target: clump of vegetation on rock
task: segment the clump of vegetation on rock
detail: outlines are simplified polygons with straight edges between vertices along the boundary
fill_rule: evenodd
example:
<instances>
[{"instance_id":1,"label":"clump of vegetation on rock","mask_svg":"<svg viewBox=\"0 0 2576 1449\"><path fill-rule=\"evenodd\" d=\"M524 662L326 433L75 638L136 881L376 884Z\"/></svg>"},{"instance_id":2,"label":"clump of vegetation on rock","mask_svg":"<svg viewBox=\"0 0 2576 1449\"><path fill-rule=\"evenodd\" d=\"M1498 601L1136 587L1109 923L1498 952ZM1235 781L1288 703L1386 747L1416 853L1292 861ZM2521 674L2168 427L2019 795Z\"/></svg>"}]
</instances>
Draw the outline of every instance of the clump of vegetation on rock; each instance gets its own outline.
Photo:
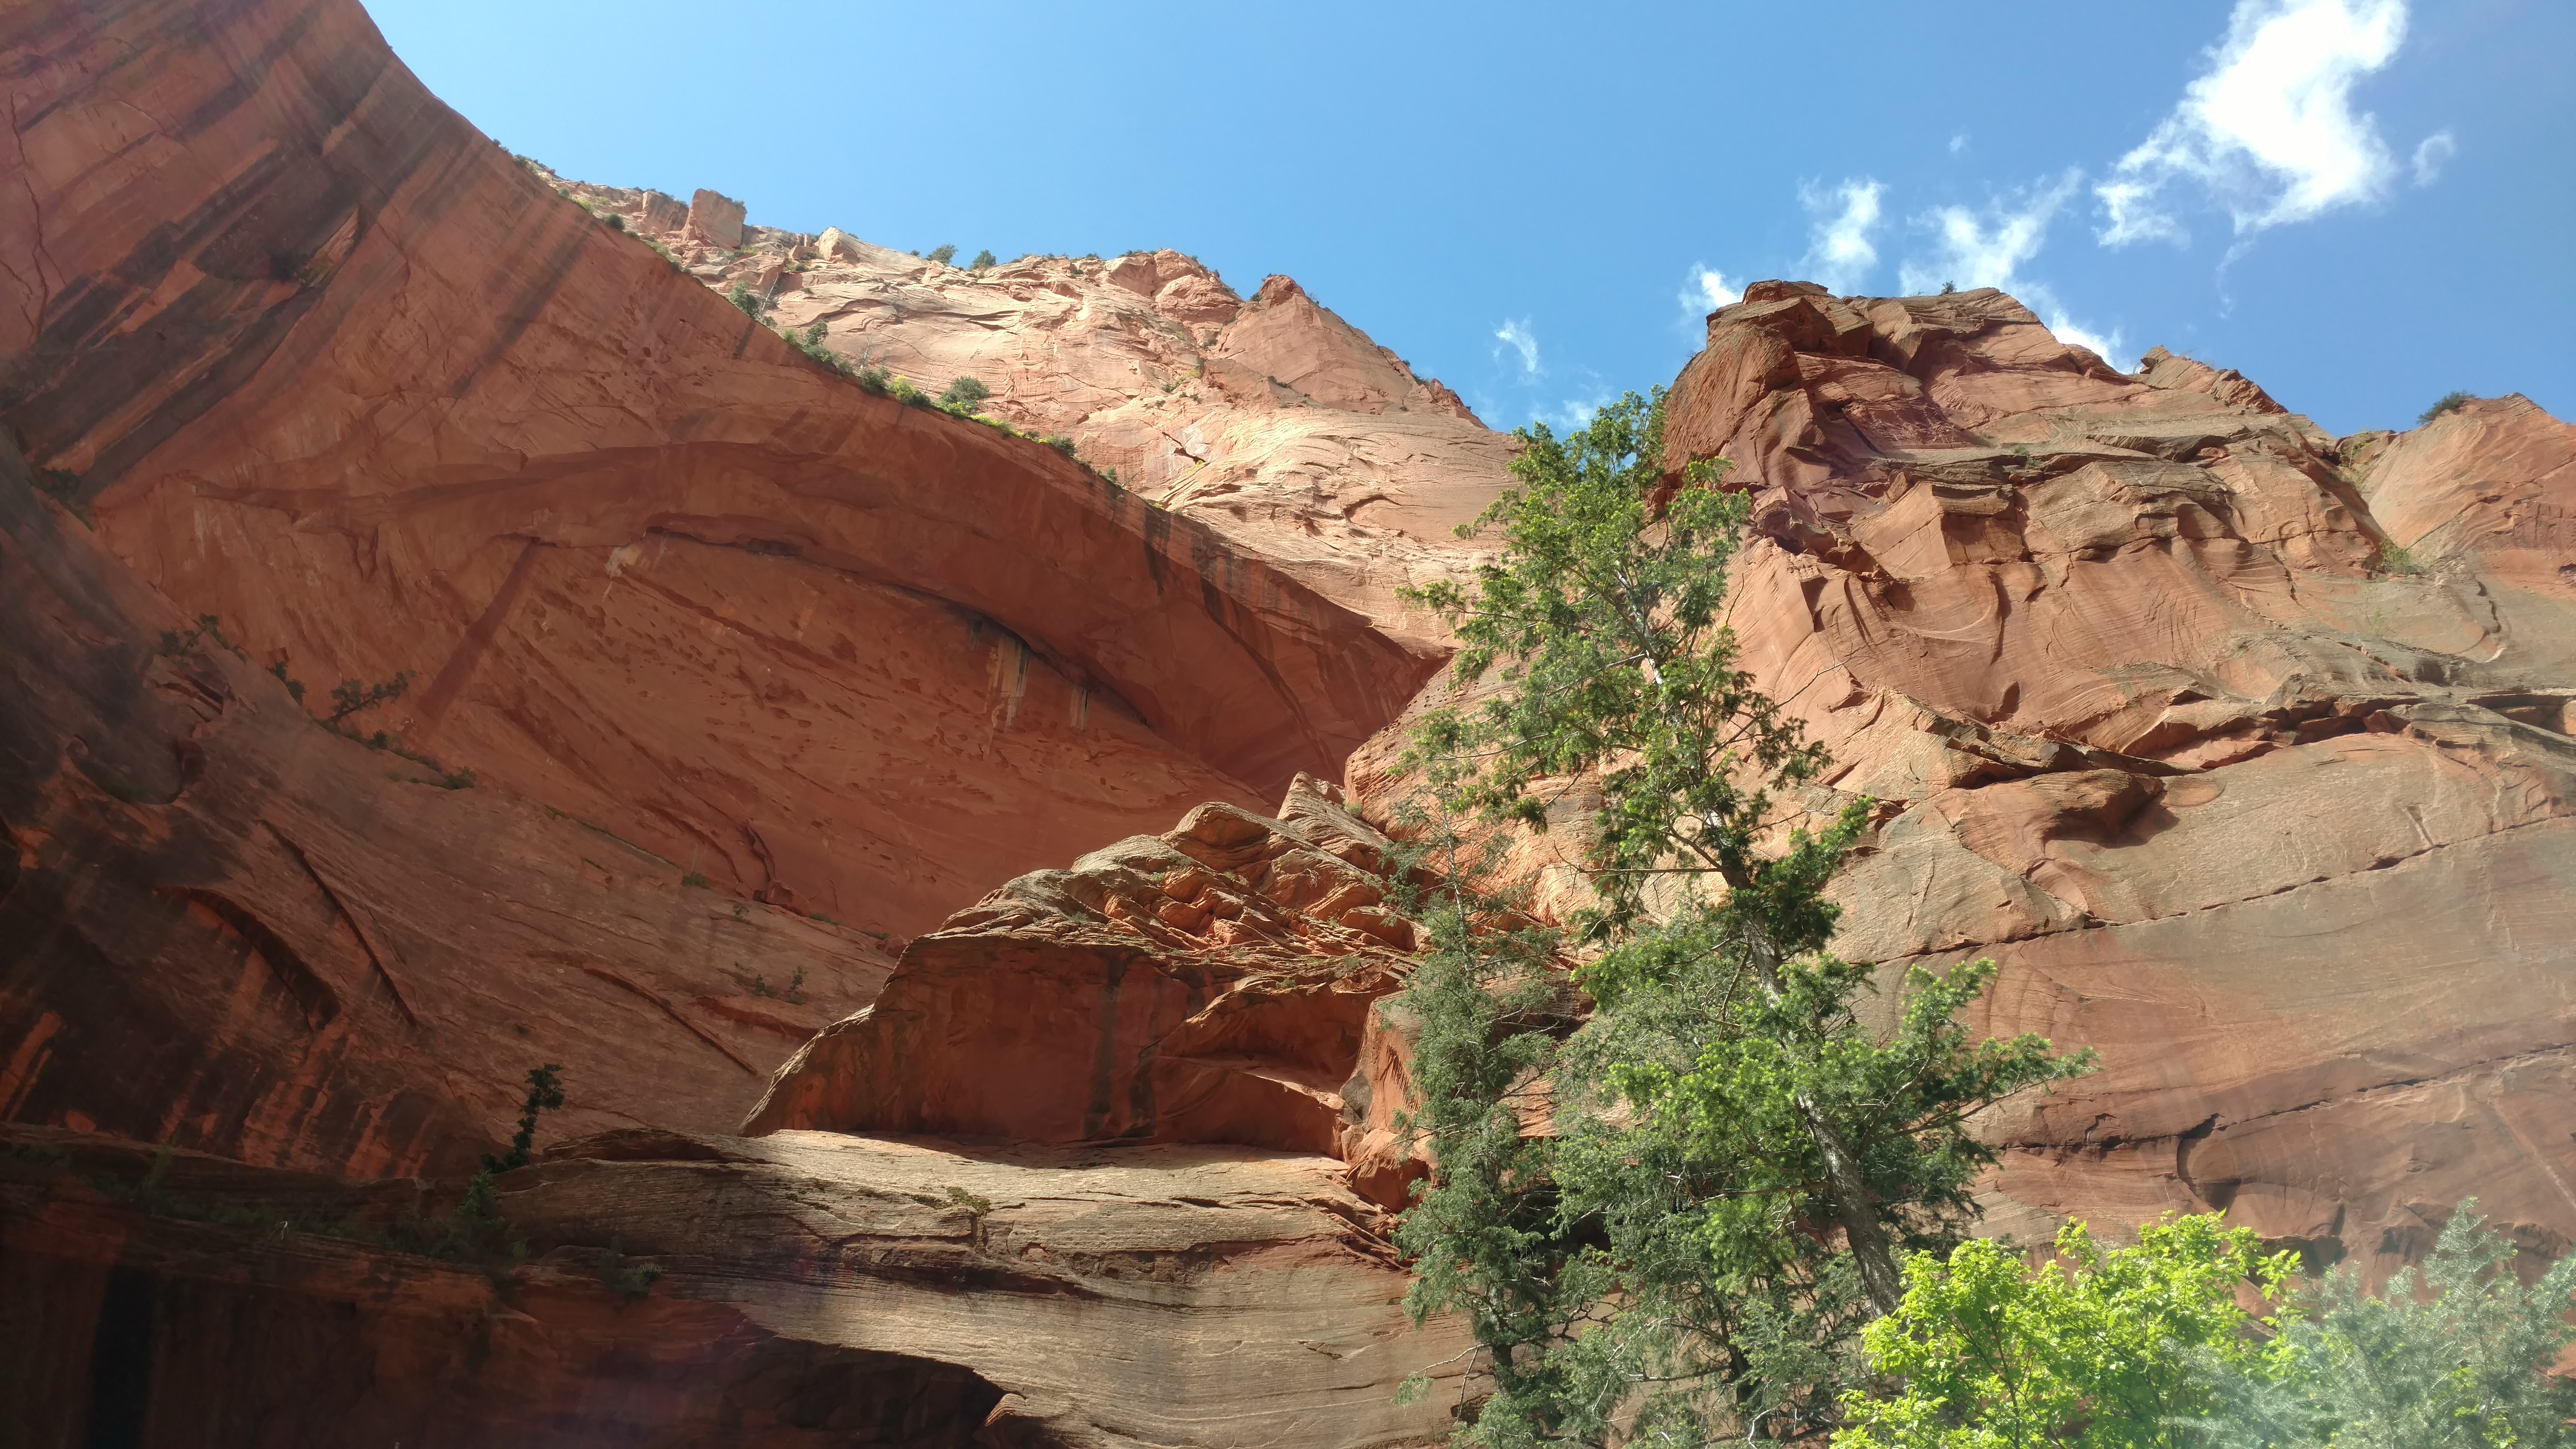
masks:
<instances>
[{"instance_id":1,"label":"clump of vegetation on rock","mask_svg":"<svg viewBox=\"0 0 2576 1449\"><path fill-rule=\"evenodd\" d=\"M2419 415L2418 426L2428 425L2441 416L2459 410L2468 403L2477 400L2473 394L2458 389L2445 394Z\"/></svg>"}]
</instances>

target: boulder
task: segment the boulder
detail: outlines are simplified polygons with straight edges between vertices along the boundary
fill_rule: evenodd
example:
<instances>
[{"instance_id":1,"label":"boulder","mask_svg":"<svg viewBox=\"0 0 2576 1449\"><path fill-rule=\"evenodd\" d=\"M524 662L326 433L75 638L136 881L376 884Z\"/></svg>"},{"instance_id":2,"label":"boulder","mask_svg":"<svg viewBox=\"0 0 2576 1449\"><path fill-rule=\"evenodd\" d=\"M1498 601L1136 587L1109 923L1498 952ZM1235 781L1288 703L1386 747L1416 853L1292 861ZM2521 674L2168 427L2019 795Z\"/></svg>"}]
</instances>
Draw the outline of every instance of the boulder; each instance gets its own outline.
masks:
<instances>
[{"instance_id":1,"label":"boulder","mask_svg":"<svg viewBox=\"0 0 2576 1449\"><path fill-rule=\"evenodd\" d=\"M692 194L684 226L691 236L710 245L731 251L743 244L744 203L701 187Z\"/></svg>"}]
</instances>

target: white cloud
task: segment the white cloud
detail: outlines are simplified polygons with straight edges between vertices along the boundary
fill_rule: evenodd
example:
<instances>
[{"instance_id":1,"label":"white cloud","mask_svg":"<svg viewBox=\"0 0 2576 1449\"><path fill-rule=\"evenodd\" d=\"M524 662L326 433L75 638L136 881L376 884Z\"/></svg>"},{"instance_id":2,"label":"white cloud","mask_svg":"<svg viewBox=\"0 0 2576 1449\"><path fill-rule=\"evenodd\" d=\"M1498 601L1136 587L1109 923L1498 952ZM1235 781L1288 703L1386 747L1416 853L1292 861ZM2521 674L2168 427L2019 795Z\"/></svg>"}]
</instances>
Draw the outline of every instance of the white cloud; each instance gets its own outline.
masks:
<instances>
[{"instance_id":1,"label":"white cloud","mask_svg":"<svg viewBox=\"0 0 2576 1449\"><path fill-rule=\"evenodd\" d=\"M1869 236L1880 221L1883 185L1873 179L1851 177L1830 190L1809 186L1801 187L1801 202L1817 219L1811 233L1811 246L1801 265L1813 278L1838 294L1858 293L1877 264L1877 251Z\"/></svg>"},{"instance_id":2,"label":"white cloud","mask_svg":"<svg viewBox=\"0 0 2576 1449\"><path fill-rule=\"evenodd\" d=\"M2011 289L2016 286L2020 267L2042 250L2050 223L2075 193L2082 175L2071 169L2054 181L2033 186L1978 213L1964 206L1941 207L1914 219L1916 224L1933 230L1938 248L1930 258L1908 257L1900 267L1900 284L1907 293L1928 293L1949 282L1965 288L1990 286Z\"/></svg>"},{"instance_id":3,"label":"white cloud","mask_svg":"<svg viewBox=\"0 0 2576 1449\"><path fill-rule=\"evenodd\" d=\"M2443 167L2457 151L2457 142L2447 129L2426 137L2414 151L2412 159L2413 178L2417 187L2430 186L2437 180Z\"/></svg>"},{"instance_id":4,"label":"white cloud","mask_svg":"<svg viewBox=\"0 0 2576 1449\"><path fill-rule=\"evenodd\" d=\"M1706 313L1731 305L1741 300L1741 288L1729 282L1723 274L1696 263L1689 273L1678 298L1679 306L1695 320Z\"/></svg>"},{"instance_id":5,"label":"white cloud","mask_svg":"<svg viewBox=\"0 0 2576 1449\"><path fill-rule=\"evenodd\" d=\"M1492 335L1502 343L1517 351L1524 374L1533 378L1540 373L1539 347L1528 318L1506 322Z\"/></svg>"},{"instance_id":6,"label":"white cloud","mask_svg":"<svg viewBox=\"0 0 2576 1449\"><path fill-rule=\"evenodd\" d=\"M2054 179L2011 194L1981 212L1959 206L1937 208L1913 220L1933 233L1937 245L1930 257L1909 257L1900 265L1900 284L1907 293L1929 293L1951 283L1963 288L1994 287L2007 291L2031 307L2060 341L2088 348L2117 368L2122 335L2116 330L2105 336L2075 321L2045 284L2022 276L2020 269L2043 249L2050 224L2075 196L2082 182L2081 172L2071 169Z\"/></svg>"},{"instance_id":7,"label":"white cloud","mask_svg":"<svg viewBox=\"0 0 2576 1449\"><path fill-rule=\"evenodd\" d=\"M1560 434L1576 431L1588 425L1602 408L1617 400L1618 393L1606 390L1596 390L1590 397L1567 398L1555 409L1535 409L1534 417L1549 424Z\"/></svg>"},{"instance_id":8,"label":"white cloud","mask_svg":"<svg viewBox=\"0 0 2576 1449\"><path fill-rule=\"evenodd\" d=\"M2404 37L2406 0L2239 0L2208 71L2190 84L2173 112L2094 189L2106 219L2098 240L2112 247L2143 240L2186 241L2185 229L2165 203L2165 189L2178 178L2197 182L2228 210L2238 235L2313 218L2338 206L2371 200L2383 193L2396 167L2370 116L2351 109L2354 82L2390 62Z\"/></svg>"},{"instance_id":9,"label":"white cloud","mask_svg":"<svg viewBox=\"0 0 2576 1449\"><path fill-rule=\"evenodd\" d=\"M1969 144L1969 133L1962 131L1953 135L1948 142L1948 150L1951 155L1956 156L1964 154Z\"/></svg>"}]
</instances>

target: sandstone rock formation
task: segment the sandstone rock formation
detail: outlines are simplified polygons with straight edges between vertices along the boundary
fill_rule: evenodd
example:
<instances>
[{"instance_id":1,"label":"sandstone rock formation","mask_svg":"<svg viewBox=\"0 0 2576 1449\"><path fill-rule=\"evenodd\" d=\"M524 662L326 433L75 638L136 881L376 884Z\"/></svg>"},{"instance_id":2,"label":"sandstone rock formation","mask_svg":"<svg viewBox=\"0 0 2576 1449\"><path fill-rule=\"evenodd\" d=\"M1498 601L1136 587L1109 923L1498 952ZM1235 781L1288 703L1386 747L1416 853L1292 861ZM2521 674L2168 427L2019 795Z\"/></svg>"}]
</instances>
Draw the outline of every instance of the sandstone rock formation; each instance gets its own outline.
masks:
<instances>
[{"instance_id":1,"label":"sandstone rock formation","mask_svg":"<svg viewBox=\"0 0 2576 1449\"><path fill-rule=\"evenodd\" d=\"M1451 535L1502 487L1511 439L1483 428L1456 395L1315 302L1291 278L1271 276L1247 301L1196 259L1168 250L1099 258L1028 257L978 270L941 264L866 243L834 227L817 238L752 226L741 256L658 222L642 192L570 181L567 194L656 237L713 290L744 286L773 299L776 323L799 332L820 324L831 349L935 392L968 375L994 390L981 408L1035 433L1069 435L1086 461L1115 470L1120 482L1402 637L1445 638L1437 619L1404 606L1395 590L1449 575L1478 554Z\"/></svg>"},{"instance_id":2,"label":"sandstone rock formation","mask_svg":"<svg viewBox=\"0 0 2576 1449\"><path fill-rule=\"evenodd\" d=\"M0 779L0 1116L173 1142L255 1164L355 1175L464 1171L507 1136L528 1068L558 1062L578 1088L562 1124L578 1132L649 1123L691 1131L728 1128L768 1074L813 1030L873 999L893 964L876 938L685 882L685 868L594 825L321 727L276 679L136 582L66 510L37 496L13 450L0 446Z\"/></svg>"},{"instance_id":3,"label":"sandstone rock formation","mask_svg":"<svg viewBox=\"0 0 2576 1449\"><path fill-rule=\"evenodd\" d=\"M1277 276L1246 298L1174 251L965 268L747 225L739 202L573 184L500 151L421 90L350 0L38 0L0 13L14 144L0 169L0 1035L0 1399L44 1442L1403 1444L1438 1440L1461 1393L1458 1325L1406 1328L1385 1228L1424 1166L1393 1125L1408 1096L1406 1032L1381 1007L1414 943L1383 835L1397 722L1446 647L1394 592L1473 562L1447 531L1491 500L1509 451L1451 395ZM2576 1240L2576 740L2576 432L2518 397L2472 402L2410 432L2330 439L2243 377L2158 350L2124 376L1994 292L1873 301L1767 282L1721 313L1675 390L1671 461L1724 456L1757 507L1732 616L1750 664L1841 762L1810 807L1877 798L1875 838L1842 881L1844 952L1898 967L1993 953L2005 969L1982 1026L2098 1048L2101 1073L1995 1114L1994 1231L2223 1205L2272 1240L2391 1266L2468 1194L2542 1252ZM530 1261L444 1262L389 1225L451 1211L539 1062L561 1063L572 1097L498 1198ZM842 354L925 386L978 377L993 415L1079 452L862 391L723 299L739 285ZM1580 796L1520 858L1535 867L1583 827ZM1423 1404L1392 1400L1420 1368L1443 1380Z\"/></svg>"},{"instance_id":4,"label":"sandstone rock formation","mask_svg":"<svg viewBox=\"0 0 2576 1449\"><path fill-rule=\"evenodd\" d=\"M476 135L419 89L348 0L21 6L0 18L14 125L0 295L0 916L0 1116L45 1125L0 1145L6 1418L88 1442L815 1442L1376 1444L1436 1439L1454 1395L1396 1405L1406 1375L1458 1357L1455 1328L1406 1329L1380 1211L1344 1190L1326 1152L1190 1143L1046 1151L781 1134L753 1144L673 1134L735 1123L789 1047L876 997L890 944L1014 873L1202 808L1209 820L1326 771L1398 709L1438 658L1031 439L857 390ZM571 1099L543 1136L645 1126L504 1179L500 1211L542 1256L465 1271L369 1236L370 1213L454 1207L460 1175L506 1134L527 1068L561 1063ZM665 1276L632 1305L601 1284L628 1255ZM1321 930L1369 936L1348 902Z\"/></svg>"},{"instance_id":5,"label":"sandstone rock formation","mask_svg":"<svg viewBox=\"0 0 2576 1449\"><path fill-rule=\"evenodd\" d=\"M816 1035L782 1069L743 1129L752 1134L799 1128L1052 1144L1159 1142L1230 1143L1329 1154L1352 1162L1359 1191L1394 1209L1421 1168L1391 1120L1404 1105L1403 1059L1362 1045L1385 1034L1370 1008L1396 987L1416 939L1389 897L1390 841L1340 808L1337 789L1300 777L1273 820L1222 803L1199 806L1168 834L1134 837L1008 884L911 944L876 1002Z\"/></svg>"},{"instance_id":6,"label":"sandstone rock formation","mask_svg":"<svg viewBox=\"0 0 2576 1449\"><path fill-rule=\"evenodd\" d=\"M2576 690L2576 431L2517 398L2475 404L2410 434L2333 440L2238 376L2157 351L2135 378L2053 340L2024 307L1992 290L1932 298L1836 299L1806 284L1762 283L1710 318L1709 344L1676 382L1671 459L1724 457L1753 496L1761 539L1743 556L1730 615L1752 669L1837 757L1818 811L1863 794L1881 802L1875 842L1840 880L1842 954L1899 967L1994 955L2004 968L1982 1028L2097 1048L2103 1069L1988 1124L2013 1151L1991 1191L1989 1228L2039 1240L2067 1214L2125 1226L2163 1211L2223 1207L2266 1236L2386 1269L2420 1252L2452 1205L2469 1195L2535 1248L2556 1252L2576 1238L2576 1169L2562 1125L2576 1104ZM1383 743L1354 760L1354 788L1380 809L1389 790Z\"/></svg>"},{"instance_id":7,"label":"sandstone rock formation","mask_svg":"<svg viewBox=\"0 0 2576 1449\"><path fill-rule=\"evenodd\" d=\"M858 391L586 211L459 121L391 60L355 3L36 5L0 20L0 52L20 122L10 270L0 274L0 414L120 556L173 600L314 688L409 679L410 692L353 720L631 839L728 889L884 931L915 932L998 881L1221 798L1258 806L1300 769L1330 774L1435 665L1194 520L1159 510L1033 442Z\"/></svg>"},{"instance_id":8,"label":"sandstone rock formation","mask_svg":"<svg viewBox=\"0 0 2576 1449\"><path fill-rule=\"evenodd\" d=\"M1319 1160L1216 1147L973 1150L796 1131L750 1141L640 1130L591 1139L502 1178L502 1204L533 1256L496 1274L382 1247L374 1234L425 1206L411 1184L360 1185L253 1169L76 1134L0 1126L0 1270L13 1310L0 1317L0 1398L25 1442L581 1446L718 1442L758 1449L834 1446L1434 1443L1457 1396L1463 1338L1449 1323L1410 1329L1398 1304L1407 1278L1384 1248L1380 1212L1341 1190ZM1422 1402L1397 1405L1392 1385L1423 1364L1435 1381ZM641 1263L660 1271L632 1302L614 1284Z\"/></svg>"}]
</instances>

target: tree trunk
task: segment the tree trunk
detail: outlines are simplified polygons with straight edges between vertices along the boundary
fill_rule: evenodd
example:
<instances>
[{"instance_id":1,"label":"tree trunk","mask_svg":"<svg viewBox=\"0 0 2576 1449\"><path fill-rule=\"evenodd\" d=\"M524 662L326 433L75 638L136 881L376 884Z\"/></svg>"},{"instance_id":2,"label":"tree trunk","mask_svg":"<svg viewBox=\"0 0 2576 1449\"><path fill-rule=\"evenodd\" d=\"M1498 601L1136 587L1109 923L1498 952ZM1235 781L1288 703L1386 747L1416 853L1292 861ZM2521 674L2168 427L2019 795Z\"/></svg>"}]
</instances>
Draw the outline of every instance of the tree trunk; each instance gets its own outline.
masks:
<instances>
[{"instance_id":1,"label":"tree trunk","mask_svg":"<svg viewBox=\"0 0 2576 1449\"><path fill-rule=\"evenodd\" d=\"M1826 1164L1828 1192L1876 1317L1894 1313L1902 1300L1903 1288L1889 1241L1863 1177L1859 1161L1846 1139L1809 1095L1802 1092L1793 1097ZM1777 949L1767 936L1756 929L1748 943L1748 954L1766 991L1776 1003L1779 997Z\"/></svg>"}]
</instances>

